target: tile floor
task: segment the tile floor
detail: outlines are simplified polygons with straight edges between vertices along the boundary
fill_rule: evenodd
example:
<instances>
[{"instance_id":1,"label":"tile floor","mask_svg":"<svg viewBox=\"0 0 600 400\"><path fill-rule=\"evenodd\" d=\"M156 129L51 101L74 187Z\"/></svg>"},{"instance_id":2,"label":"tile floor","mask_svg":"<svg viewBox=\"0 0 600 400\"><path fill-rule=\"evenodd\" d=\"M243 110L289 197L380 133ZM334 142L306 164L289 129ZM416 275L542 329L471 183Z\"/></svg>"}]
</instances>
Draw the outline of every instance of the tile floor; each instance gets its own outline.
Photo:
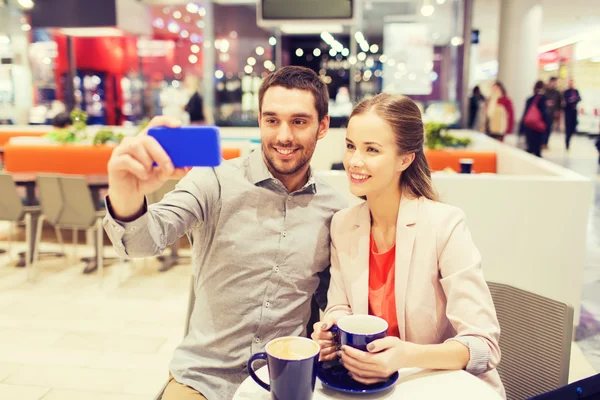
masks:
<instances>
[{"instance_id":1,"label":"tile floor","mask_svg":"<svg viewBox=\"0 0 600 400\"><path fill-rule=\"evenodd\" d=\"M191 266L179 266L166 273L157 273L158 261L152 260L113 265L105 269L106 275L102 285L98 275L85 276L80 273L84 265L58 259L41 262L36 282L28 281L26 271L12 267L8 255L0 255L0 400L151 400L165 381L172 352L182 338ZM598 189L590 218L582 319L572 351L570 381L581 379L600 371L600 191ZM545 157L588 176L600 185L597 164L597 154L590 139L575 137L570 154L563 152L561 135L554 135ZM88 255L92 250L80 245L77 256ZM14 246L13 254L23 247ZM45 245L45 250L50 250L54 245ZM0 232L7 226L0 224Z\"/></svg>"}]
</instances>

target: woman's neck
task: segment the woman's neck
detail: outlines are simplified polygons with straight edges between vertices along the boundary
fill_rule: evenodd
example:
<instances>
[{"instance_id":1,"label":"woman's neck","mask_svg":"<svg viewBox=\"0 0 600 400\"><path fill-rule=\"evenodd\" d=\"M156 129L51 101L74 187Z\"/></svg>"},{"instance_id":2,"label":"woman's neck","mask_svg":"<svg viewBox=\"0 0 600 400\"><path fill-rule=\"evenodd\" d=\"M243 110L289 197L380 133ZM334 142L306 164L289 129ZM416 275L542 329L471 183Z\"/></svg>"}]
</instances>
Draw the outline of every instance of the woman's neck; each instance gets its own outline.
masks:
<instances>
[{"instance_id":1,"label":"woman's neck","mask_svg":"<svg viewBox=\"0 0 600 400\"><path fill-rule=\"evenodd\" d=\"M367 197L367 202L371 216L371 225L383 230L394 228L398 219L399 208L402 192L399 186L376 195L371 195Z\"/></svg>"}]
</instances>

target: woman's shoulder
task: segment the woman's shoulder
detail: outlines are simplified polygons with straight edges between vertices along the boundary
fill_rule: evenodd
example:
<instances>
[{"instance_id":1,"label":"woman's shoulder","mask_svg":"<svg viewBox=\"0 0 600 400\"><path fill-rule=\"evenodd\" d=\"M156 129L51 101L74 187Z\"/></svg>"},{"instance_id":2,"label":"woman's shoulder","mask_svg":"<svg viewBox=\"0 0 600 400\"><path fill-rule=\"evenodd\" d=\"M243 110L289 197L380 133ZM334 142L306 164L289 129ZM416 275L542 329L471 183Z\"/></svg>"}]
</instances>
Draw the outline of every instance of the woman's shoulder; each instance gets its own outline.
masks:
<instances>
[{"instance_id":1,"label":"woman's shoulder","mask_svg":"<svg viewBox=\"0 0 600 400\"><path fill-rule=\"evenodd\" d=\"M427 220L436 225L446 226L454 221L456 223L465 219L465 214L460 208L443 202L431 200L424 197L419 197L419 213L418 220Z\"/></svg>"},{"instance_id":2,"label":"woman's shoulder","mask_svg":"<svg viewBox=\"0 0 600 400\"><path fill-rule=\"evenodd\" d=\"M343 231L352 226L358 222L361 214L369 215L368 210L365 213L364 207L368 207L365 201L360 203L340 210L334 214L332 221L331 229Z\"/></svg>"}]
</instances>

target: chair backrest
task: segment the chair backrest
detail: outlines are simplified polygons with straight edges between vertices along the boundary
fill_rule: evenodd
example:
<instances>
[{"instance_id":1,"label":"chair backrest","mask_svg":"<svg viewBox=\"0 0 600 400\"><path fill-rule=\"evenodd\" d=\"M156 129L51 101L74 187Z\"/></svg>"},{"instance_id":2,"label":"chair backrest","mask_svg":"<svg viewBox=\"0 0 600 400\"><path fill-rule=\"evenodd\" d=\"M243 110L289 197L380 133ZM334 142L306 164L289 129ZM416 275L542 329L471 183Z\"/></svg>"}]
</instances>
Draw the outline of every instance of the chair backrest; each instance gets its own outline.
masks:
<instances>
[{"instance_id":1,"label":"chair backrest","mask_svg":"<svg viewBox=\"0 0 600 400\"><path fill-rule=\"evenodd\" d=\"M0 173L0 220L5 221L10 221L15 222L20 220L23 214L24 208L20 198L18 194L16 186L11 175L3 173Z\"/></svg>"},{"instance_id":2,"label":"chair backrest","mask_svg":"<svg viewBox=\"0 0 600 400\"><path fill-rule=\"evenodd\" d=\"M566 304L513 287L509 285L488 282L501 329L500 344L502 355L498 370L506 390L507 400L522 400L566 385L568 380L573 322L573 308Z\"/></svg>"},{"instance_id":3,"label":"chair backrest","mask_svg":"<svg viewBox=\"0 0 600 400\"><path fill-rule=\"evenodd\" d=\"M50 223L54 225L66 228L70 228L87 229L92 227L96 220L96 212L89 188L85 177L81 176L45 175L37 176L38 195L42 212Z\"/></svg>"},{"instance_id":4,"label":"chair backrest","mask_svg":"<svg viewBox=\"0 0 600 400\"><path fill-rule=\"evenodd\" d=\"M95 205L86 179L82 176L60 176L60 183L63 195L64 207L57 225L66 227L86 229L94 226L97 218Z\"/></svg>"},{"instance_id":5,"label":"chair backrest","mask_svg":"<svg viewBox=\"0 0 600 400\"><path fill-rule=\"evenodd\" d=\"M36 183L41 212L52 225L57 224L63 209L63 196L58 175L41 174L36 177Z\"/></svg>"},{"instance_id":6,"label":"chair backrest","mask_svg":"<svg viewBox=\"0 0 600 400\"><path fill-rule=\"evenodd\" d=\"M174 190L179 180L173 179L166 181L163 186L148 196L148 200L149 204L157 203L161 201L166 194Z\"/></svg>"}]
</instances>

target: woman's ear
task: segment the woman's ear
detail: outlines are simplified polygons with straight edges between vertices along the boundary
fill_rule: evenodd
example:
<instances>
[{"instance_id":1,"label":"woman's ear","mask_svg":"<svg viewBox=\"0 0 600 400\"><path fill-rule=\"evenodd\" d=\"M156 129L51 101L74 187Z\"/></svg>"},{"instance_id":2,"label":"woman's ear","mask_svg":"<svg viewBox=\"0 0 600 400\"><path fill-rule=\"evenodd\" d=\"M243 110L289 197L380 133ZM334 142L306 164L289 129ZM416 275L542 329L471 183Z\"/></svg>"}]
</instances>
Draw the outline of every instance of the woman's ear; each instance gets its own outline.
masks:
<instances>
[{"instance_id":1,"label":"woman's ear","mask_svg":"<svg viewBox=\"0 0 600 400\"><path fill-rule=\"evenodd\" d=\"M407 154L402 155L399 157L398 168L398 172L403 172L411 165L415 158L415 153L409 153Z\"/></svg>"}]
</instances>

